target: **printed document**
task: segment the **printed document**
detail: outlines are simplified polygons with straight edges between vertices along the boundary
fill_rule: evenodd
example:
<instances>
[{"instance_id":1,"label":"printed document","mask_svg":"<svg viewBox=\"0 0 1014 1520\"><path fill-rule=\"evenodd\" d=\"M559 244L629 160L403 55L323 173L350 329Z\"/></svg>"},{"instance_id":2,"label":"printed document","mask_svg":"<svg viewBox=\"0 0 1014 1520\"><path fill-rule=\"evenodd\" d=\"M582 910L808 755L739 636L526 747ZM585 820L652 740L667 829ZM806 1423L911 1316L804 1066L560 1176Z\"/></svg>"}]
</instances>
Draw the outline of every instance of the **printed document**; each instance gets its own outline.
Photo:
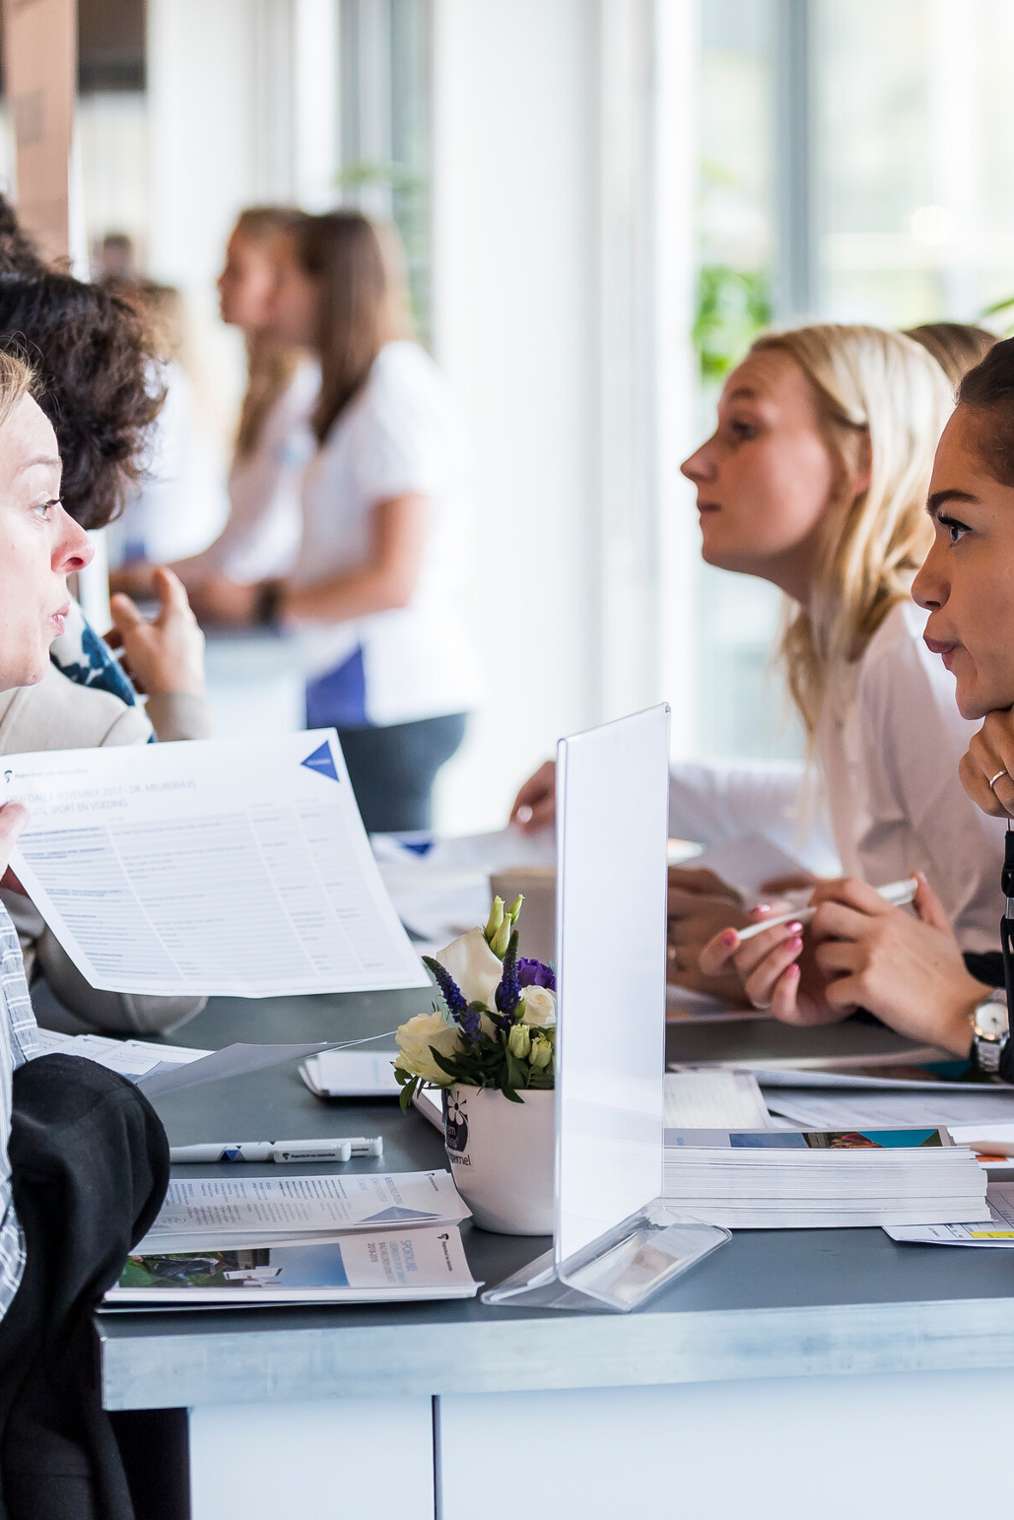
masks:
<instances>
[{"instance_id":1,"label":"printed document","mask_svg":"<svg viewBox=\"0 0 1014 1520\"><path fill-rule=\"evenodd\" d=\"M96 989L142 994L262 996L428 986L428 976L411 946L379 877L333 730L263 736L257 741L202 741L6 756L0 774L0 799L24 802L31 816L11 863L32 899L79 970Z\"/></svg>"},{"instance_id":2,"label":"printed document","mask_svg":"<svg viewBox=\"0 0 1014 1520\"><path fill-rule=\"evenodd\" d=\"M352 1229L459 1222L471 1213L455 1190L448 1171L394 1174L368 1173L302 1175L294 1177L217 1177L171 1181L161 1211L138 1253L186 1250L194 1243L227 1237L249 1246L284 1242L295 1233L328 1236Z\"/></svg>"},{"instance_id":3,"label":"printed document","mask_svg":"<svg viewBox=\"0 0 1014 1520\"><path fill-rule=\"evenodd\" d=\"M459 1231L455 1224L371 1233L346 1234L328 1242L317 1241L254 1249L226 1245L184 1254L132 1252L117 1285L106 1295L105 1304L143 1308L193 1308L208 1304L255 1306L294 1304L378 1302L473 1297L478 1287L467 1264Z\"/></svg>"}]
</instances>

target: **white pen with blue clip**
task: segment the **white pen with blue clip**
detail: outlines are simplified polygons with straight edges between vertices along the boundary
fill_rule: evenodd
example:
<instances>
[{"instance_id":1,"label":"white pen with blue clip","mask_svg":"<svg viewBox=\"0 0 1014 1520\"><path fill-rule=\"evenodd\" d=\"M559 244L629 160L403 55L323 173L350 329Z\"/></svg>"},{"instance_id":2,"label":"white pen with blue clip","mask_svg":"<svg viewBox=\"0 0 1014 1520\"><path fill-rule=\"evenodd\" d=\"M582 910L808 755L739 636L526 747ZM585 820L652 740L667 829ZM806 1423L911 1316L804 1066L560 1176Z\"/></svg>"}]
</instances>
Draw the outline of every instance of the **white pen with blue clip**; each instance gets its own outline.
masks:
<instances>
[{"instance_id":1,"label":"white pen with blue clip","mask_svg":"<svg viewBox=\"0 0 1014 1520\"><path fill-rule=\"evenodd\" d=\"M246 1162L271 1162L282 1164L301 1162L350 1161L353 1156L380 1158L383 1154L383 1137L360 1137L309 1140L216 1142L170 1147L170 1159L173 1164L204 1164Z\"/></svg>"}]
</instances>

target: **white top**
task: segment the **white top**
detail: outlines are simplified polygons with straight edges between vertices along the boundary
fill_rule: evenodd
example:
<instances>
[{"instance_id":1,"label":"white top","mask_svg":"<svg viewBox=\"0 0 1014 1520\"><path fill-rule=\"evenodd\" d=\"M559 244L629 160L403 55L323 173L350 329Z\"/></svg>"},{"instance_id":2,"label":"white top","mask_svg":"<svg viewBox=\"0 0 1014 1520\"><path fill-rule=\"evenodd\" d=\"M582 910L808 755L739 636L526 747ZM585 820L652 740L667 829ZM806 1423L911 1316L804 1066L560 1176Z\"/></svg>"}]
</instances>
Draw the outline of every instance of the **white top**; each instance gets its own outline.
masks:
<instances>
[{"instance_id":1,"label":"white top","mask_svg":"<svg viewBox=\"0 0 1014 1520\"><path fill-rule=\"evenodd\" d=\"M348 621L304 625L301 632L308 683L328 676L341 707L332 722L386 725L469 711L477 697L478 675L459 610L467 558L464 483L464 449L455 410L441 375L427 354L414 343L399 340L382 348L360 393L345 407L303 477L303 539L291 580L305 586L357 568L367 560L371 544L372 512L380 502L410 493L429 497L431 518L421 575L409 606ZM342 670L356 666L357 676L346 684L353 698L339 694ZM358 684L360 712L349 712Z\"/></svg>"},{"instance_id":2,"label":"white top","mask_svg":"<svg viewBox=\"0 0 1014 1520\"><path fill-rule=\"evenodd\" d=\"M288 384L265 415L255 447L247 455L235 455L228 479L229 516L220 534L189 568L218 573L242 583L286 576L295 561L301 535L301 510L300 497L302 475L314 452L315 442L309 420L319 390L320 371L315 359L301 359Z\"/></svg>"},{"instance_id":3,"label":"white top","mask_svg":"<svg viewBox=\"0 0 1014 1520\"><path fill-rule=\"evenodd\" d=\"M958 764L979 724L962 719L955 704L954 679L921 639L927 615L909 601L894 608L872 639L863 658L829 696L817 730L816 742L836 840L845 870L879 886L922 870L938 893L965 951L994 949L998 946L1005 822L984 815L966 796L958 776Z\"/></svg>"},{"instance_id":4,"label":"white top","mask_svg":"<svg viewBox=\"0 0 1014 1520\"><path fill-rule=\"evenodd\" d=\"M958 779L958 763L978 725L962 719L955 704L953 679L921 640L926 615L910 601L893 608L863 655L829 695L816 734L816 754L834 842L843 870L878 886L924 871L951 918L964 951L998 948L1004 822L984 816L968 799ZM827 852L817 804L806 796L805 767L789 764L773 766L674 767L670 792L670 832L709 843L750 832L764 833L820 874L827 869L814 862Z\"/></svg>"}]
</instances>

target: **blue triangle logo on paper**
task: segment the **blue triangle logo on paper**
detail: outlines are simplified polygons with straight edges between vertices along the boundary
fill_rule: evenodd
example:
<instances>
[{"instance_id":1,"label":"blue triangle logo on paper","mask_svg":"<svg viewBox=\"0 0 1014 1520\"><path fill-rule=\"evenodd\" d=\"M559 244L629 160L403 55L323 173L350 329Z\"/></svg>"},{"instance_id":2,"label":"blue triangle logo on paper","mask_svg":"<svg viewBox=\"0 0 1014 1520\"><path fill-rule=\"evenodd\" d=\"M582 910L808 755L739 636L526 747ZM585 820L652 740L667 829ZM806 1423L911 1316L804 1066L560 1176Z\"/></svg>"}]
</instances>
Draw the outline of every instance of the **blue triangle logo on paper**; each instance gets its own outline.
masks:
<instances>
[{"instance_id":1,"label":"blue triangle logo on paper","mask_svg":"<svg viewBox=\"0 0 1014 1520\"><path fill-rule=\"evenodd\" d=\"M368 1222L391 1222L409 1220L429 1220L438 1219L438 1215L401 1206L391 1206L368 1216Z\"/></svg>"},{"instance_id":2,"label":"blue triangle logo on paper","mask_svg":"<svg viewBox=\"0 0 1014 1520\"><path fill-rule=\"evenodd\" d=\"M302 761L301 765L317 773L331 778L336 781L340 780L328 743L324 741L321 745Z\"/></svg>"}]
</instances>

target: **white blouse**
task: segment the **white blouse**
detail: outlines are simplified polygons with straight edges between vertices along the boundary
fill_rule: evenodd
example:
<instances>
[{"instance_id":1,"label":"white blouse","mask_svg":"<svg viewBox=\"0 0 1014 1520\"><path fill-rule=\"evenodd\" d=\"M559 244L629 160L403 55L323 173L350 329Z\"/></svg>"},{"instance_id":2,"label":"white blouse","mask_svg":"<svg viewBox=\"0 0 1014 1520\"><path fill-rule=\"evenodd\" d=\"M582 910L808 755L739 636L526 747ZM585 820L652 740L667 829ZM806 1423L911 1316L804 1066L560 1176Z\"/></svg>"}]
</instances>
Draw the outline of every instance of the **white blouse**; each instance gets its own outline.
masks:
<instances>
[{"instance_id":1,"label":"white blouse","mask_svg":"<svg viewBox=\"0 0 1014 1520\"><path fill-rule=\"evenodd\" d=\"M922 870L942 900L964 951L995 950L999 944L1000 885L1005 823L982 814L968 799L958 778L958 763L978 725L961 718L954 700L954 680L921 640L927 614L908 601L891 610L862 656L829 693L816 732L817 787L810 787L804 765L674 766L670 786L670 833L710 844L754 831L767 836L818 874L827 874L829 846L838 854L841 869L878 887Z\"/></svg>"},{"instance_id":2,"label":"white blouse","mask_svg":"<svg viewBox=\"0 0 1014 1520\"><path fill-rule=\"evenodd\" d=\"M430 357L415 342L397 341L383 346L360 393L344 408L306 471L303 483L303 538L291 580L305 586L363 566L370 552L373 511L380 502L413 493L429 498L430 518L422 569L409 606L341 622L306 623L300 630L307 678L311 683L354 662L361 671L363 723L384 726L470 711L478 695L478 670L460 609L467 559L467 511L464 446L454 406L442 376Z\"/></svg>"},{"instance_id":3,"label":"white blouse","mask_svg":"<svg viewBox=\"0 0 1014 1520\"><path fill-rule=\"evenodd\" d=\"M875 634L862 658L827 698L815 739L836 841L844 869L878 886L922 870L938 894L966 952L998 948L1001 910L1000 878L1004 849L1005 821L985 816L966 796L958 776L958 764L979 724L962 719L955 702L953 678L922 640L927 615L912 602L896 605Z\"/></svg>"},{"instance_id":4,"label":"white blouse","mask_svg":"<svg viewBox=\"0 0 1014 1520\"><path fill-rule=\"evenodd\" d=\"M285 389L279 395L265 417L255 447L247 454L234 458L228 479L229 516L216 540L190 563L189 569L219 573L243 584L287 575L297 555L301 534L301 478L316 446L309 420L320 386L319 364L306 358L299 363Z\"/></svg>"}]
</instances>

